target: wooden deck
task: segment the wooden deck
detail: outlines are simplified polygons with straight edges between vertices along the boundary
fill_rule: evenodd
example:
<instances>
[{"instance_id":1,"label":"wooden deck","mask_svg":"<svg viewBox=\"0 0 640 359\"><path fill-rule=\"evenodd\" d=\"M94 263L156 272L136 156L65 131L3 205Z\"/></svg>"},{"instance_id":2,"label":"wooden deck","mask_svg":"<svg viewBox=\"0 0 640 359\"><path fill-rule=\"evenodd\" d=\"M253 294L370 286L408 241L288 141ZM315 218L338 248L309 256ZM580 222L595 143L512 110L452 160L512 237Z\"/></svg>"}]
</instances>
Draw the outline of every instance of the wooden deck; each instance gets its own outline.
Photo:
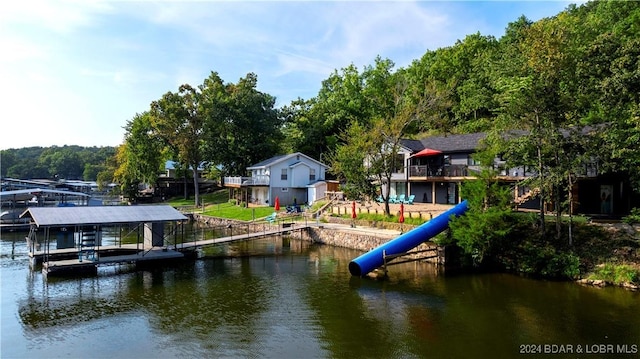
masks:
<instances>
[{"instance_id":1,"label":"wooden deck","mask_svg":"<svg viewBox=\"0 0 640 359\"><path fill-rule=\"evenodd\" d=\"M94 258L81 258L59 260L43 262L42 266L42 270L45 275L69 273L79 273L89 271L94 271L100 265L126 264L127 263L137 264L141 262L167 260L184 258L183 254L177 251L160 248L155 248L145 251L140 251L134 254L109 256L103 257L98 256Z\"/></svg>"}]
</instances>

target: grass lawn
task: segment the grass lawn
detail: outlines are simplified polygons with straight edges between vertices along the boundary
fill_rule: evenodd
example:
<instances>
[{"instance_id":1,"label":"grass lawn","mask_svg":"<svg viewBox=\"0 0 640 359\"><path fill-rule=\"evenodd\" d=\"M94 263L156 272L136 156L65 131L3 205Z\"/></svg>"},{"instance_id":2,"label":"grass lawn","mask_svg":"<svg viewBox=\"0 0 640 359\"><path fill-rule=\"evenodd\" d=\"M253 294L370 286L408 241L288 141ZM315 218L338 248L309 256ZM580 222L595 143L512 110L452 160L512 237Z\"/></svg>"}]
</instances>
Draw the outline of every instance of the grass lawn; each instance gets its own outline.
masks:
<instances>
[{"instance_id":1,"label":"grass lawn","mask_svg":"<svg viewBox=\"0 0 640 359\"><path fill-rule=\"evenodd\" d=\"M246 208L236 205L229 201L227 189L223 189L211 193L203 194L200 196L205 205L205 209L202 214L210 216L248 221L256 219L260 219L270 215L274 212L273 207L256 207ZM167 204L176 207L194 206L194 199L185 200L181 197L175 197L168 200Z\"/></svg>"},{"instance_id":2,"label":"grass lawn","mask_svg":"<svg viewBox=\"0 0 640 359\"><path fill-rule=\"evenodd\" d=\"M224 203L228 202L228 191L224 189L209 193L200 195L200 200L204 201L205 205ZM193 196L186 200L182 197L173 197L167 201L167 205L168 204L175 207L186 206L192 206L195 204Z\"/></svg>"},{"instance_id":3,"label":"grass lawn","mask_svg":"<svg viewBox=\"0 0 640 359\"><path fill-rule=\"evenodd\" d=\"M269 207L263 207L247 208L241 207L229 202L228 195L228 191L223 189L211 193L203 194L200 197L205 205L204 215L248 221L254 219L265 217L274 212L273 208ZM167 201L167 203L174 207L189 206L194 206L194 198L187 200L180 197L175 197Z\"/></svg>"},{"instance_id":4,"label":"grass lawn","mask_svg":"<svg viewBox=\"0 0 640 359\"><path fill-rule=\"evenodd\" d=\"M223 218L228 218L248 221L265 217L273 213L274 209L271 207L260 207L246 208L232 204L233 203L224 202L226 203L220 203L207 206L203 214L206 215Z\"/></svg>"}]
</instances>

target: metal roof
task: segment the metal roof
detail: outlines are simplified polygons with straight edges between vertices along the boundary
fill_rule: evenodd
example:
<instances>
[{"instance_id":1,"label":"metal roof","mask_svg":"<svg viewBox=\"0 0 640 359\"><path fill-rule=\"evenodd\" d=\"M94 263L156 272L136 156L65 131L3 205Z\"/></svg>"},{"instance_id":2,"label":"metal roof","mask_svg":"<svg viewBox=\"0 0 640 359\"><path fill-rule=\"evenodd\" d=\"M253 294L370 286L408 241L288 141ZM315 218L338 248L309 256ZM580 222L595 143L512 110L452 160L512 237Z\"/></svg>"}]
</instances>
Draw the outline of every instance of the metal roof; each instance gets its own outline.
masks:
<instances>
[{"instance_id":1,"label":"metal roof","mask_svg":"<svg viewBox=\"0 0 640 359\"><path fill-rule=\"evenodd\" d=\"M28 194L48 193L65 195L74 196L87 197L91 197L87 193L68 191L56 190L36 188L34 189L26 189L18 190L4 191L0 192L0 198L9 198L15 195Z\"/></svg>"},{"instance_id":2,"label":"metal roof","mask_svg":"<svg viewBox=\"0 0 640 359\"><path fill-rule=\"evenodd\" d=\"M87 206L67 207L32 207L28 209L20 215L21 218L26 217L31 218L38 227L45 226L95 225L119 224L130 223L151 222L174 221L186 220L188 218L172 207L167 205L150 205L146 206L99 206L91 207Z\"/></svg>"}]
</instances>

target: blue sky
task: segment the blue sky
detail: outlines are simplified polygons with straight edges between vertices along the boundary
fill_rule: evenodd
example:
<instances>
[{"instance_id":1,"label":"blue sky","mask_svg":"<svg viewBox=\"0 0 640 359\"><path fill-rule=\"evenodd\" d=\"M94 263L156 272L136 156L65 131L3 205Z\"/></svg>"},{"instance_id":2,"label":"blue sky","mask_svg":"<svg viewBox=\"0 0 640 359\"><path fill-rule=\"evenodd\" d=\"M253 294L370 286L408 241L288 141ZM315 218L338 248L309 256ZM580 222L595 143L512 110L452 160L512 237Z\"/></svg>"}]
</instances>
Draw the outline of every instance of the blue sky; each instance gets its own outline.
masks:
<instances>
[{"instance_id":1,"label":"blue sky","mask_svg":"<svg viewBox=\"0 0 640 359\"><path fill-rule=\"evenodd\" d=\"M372 64L376 55L393 60L397 67L405 67L429 50L452 45L469 34L479 32L484 35L502 36L508 23L523 15L533 20L554 15L566 8L568 1L541 2L537 1L405 1L383 2L361 1L189 1L92 1L25 0L3 2L0 6L0 77L2 83L0 149L50 145L116 146L123 142L123 126L138 113L146 111L150 103L169 91L175 92L181 84L199 85L213 71L218 72L225 82L235 82L250 72L257 73L259 90L275 96L279 107L299 97L306 99L316 96L323 80L335 70L354 64L359 68Z\"/></svg>"}]
</instances>

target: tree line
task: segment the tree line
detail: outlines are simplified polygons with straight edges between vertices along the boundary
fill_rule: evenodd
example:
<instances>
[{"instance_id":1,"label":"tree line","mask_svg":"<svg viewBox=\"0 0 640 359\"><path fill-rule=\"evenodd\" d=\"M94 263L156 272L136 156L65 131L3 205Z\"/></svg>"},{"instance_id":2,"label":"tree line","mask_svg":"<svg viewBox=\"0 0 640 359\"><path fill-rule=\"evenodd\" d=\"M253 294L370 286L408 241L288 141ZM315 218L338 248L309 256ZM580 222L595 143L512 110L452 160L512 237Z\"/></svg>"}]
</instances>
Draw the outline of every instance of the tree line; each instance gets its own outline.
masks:
<instances>
[{"instance_id":1,"label":"tree line","mask_svg":"<svg viewBox=\"0 0 640 359\"><path fill-rule=\"evenodd\" d=\"M0 150L0 172L2 177L26 179L66 179L94 181L98 178L98 174L108 168L107 162L116 152L116 148L108 146L102 147L87 147L72 145L73 146L31 147L12 149Z\"/></svg>"},{"instance_id":2,"label":"tree line","mask_svg":"<svg viewBox=\"0 0 640 359\"><path fill-rule=\"evenodd\" d=\"M244 175L245 167L280 153L299 151L330 164L332 172L355 197L370 196L376 189L371 186L371 177L388 185L391 172L400 165L394 155L402 139L417 139L433 134L487 132L485 160L498 154L513 165L535 168L538 174L531 185L539 188L542 200L550 200L566 192L586 162L596 162L600 171L627 171L636 189L640 189L640 173L636 170L640 164L640 2L592 1L579 6L571 5L555 16L533 22L523 16L506 25L504 35L499 38L478 33L469 35L450 46L428 51L405 68L396 68L392 60L377 57L372 64L359 68L352 64L335 71L323 81L317 95L309 100L300 98L276 109L274 96L257 90L257 74L249 73L235 83L224 82L215 71L198 86L182 85L174 92L168 92L125 123L125 139L97 177L99 181L118 181L124 191L134 192L139 182L154 183L166 159L174 160L185 175L194 172L188 170L205 165L213 175ZM527 135L506 137L513 130Z\"/></svg>"}]
</instances>

